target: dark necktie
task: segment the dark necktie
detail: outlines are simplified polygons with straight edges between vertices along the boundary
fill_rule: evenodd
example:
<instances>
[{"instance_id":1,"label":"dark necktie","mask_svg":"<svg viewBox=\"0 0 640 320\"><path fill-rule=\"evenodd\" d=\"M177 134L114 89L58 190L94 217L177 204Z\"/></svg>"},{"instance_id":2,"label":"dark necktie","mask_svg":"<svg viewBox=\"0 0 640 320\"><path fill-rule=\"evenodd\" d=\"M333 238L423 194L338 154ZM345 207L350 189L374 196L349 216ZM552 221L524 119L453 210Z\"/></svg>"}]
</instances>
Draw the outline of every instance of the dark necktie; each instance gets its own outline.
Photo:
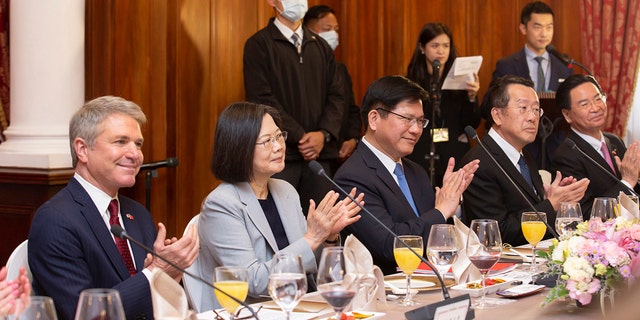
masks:
<instances>
[{"instance_id":1,"label":"dark necktie","mask_svg":"<svg viewBox=\"0 0 640 320\"><path fill-rule=\"evenodd\" d=\"M519 160L518 161L519 168L522 175L526 181L531 187L534 191L536 191L534 186L532 180L528 165L527 164L524 157L521 155Z\"/></svg>"},{"instance_id":2,"label":"dark necktie","mask_svg":"<svg viewBox=\"0 0 640 320\"><path fill-rule=\"evenodd\" d=\"M394 172L398 180L399 187L410 204L416 216L419 216L418 211L416 207L403 171L402 165L399 163L397 163Z\"/></svg>"},{"instance_id":3,"label":"dark necktie","mask_svg":"<svg viewBox=\"0 0 640 320\"><path fill-rule=\"evenodd\" d=\"M131 276L135 275L136 273L135 267L133 261L128 245L127 240L120 238L116 237L115 240L116 245L122 257L124 262L128 269ZM116 225L120 226L118 215L118 202L116 199L112 199L108 207L108 210L110 214L110 219L109 221L110 225Z\"/></svg>"},{"instance_id":4,"label":"dark necktie","mask_svg":"<svg viewBox=\"0 0 640 320\"><path fill-rule=\"evenodd\" d=\"M298 54L302 53L301 52L301 43L299 35L297 33L293 33L292 37L291 35L291 41L292 39L293 43L297 50Z\"/></svg>"},{"instance_id":5,"label":"dark necktie","mask_svg":"<svg viewBox=\"0 0 640 320\"><path fill-rule=\"evenodd\" d=\"M537 80L536 91L539 92L544 92L545 90L545 82L546 82L542 65L542 62L544 58L542 56L538 56L534 58L538 63L537 74Z\"/></svg>"}]
</instances>

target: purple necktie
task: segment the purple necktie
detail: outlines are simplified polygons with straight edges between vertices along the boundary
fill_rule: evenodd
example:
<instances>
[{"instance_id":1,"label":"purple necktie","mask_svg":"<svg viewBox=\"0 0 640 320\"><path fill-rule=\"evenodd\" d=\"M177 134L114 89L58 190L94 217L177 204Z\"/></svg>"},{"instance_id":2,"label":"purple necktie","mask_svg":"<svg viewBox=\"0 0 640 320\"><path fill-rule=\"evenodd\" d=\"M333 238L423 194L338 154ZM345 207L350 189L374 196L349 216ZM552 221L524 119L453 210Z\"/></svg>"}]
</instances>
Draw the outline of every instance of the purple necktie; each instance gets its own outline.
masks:
<instances>
[{"instance_id":1,"label":"purple necktie","mask_svg":"<svg viewBox=\"0 0 640 320\"><path fill-rule=\"evenodd\" d=\"M616 173L616 171L614 167L610 153L605 142L602 142L601 149L600 149L603 155L605 160L614 173Z\"/></svg>"},{"instance_id":2,"label":"purple necktie","mask_svg":"<svg viewBox=\"0 0 640 320\"><path fill-rule=\"evenodd\" d=\"M124 262L128 269L131 276L135 275L136 273L135 267L133 261L128 245L127 240L120 238L116 237L115 240L116 245L122 257ZM118 217L118 202L116 199L112 199L109 205L108 210L110 214L110 219L109 221L110 225L116 225L121 226Z\"/></svg>"}]
</instances>

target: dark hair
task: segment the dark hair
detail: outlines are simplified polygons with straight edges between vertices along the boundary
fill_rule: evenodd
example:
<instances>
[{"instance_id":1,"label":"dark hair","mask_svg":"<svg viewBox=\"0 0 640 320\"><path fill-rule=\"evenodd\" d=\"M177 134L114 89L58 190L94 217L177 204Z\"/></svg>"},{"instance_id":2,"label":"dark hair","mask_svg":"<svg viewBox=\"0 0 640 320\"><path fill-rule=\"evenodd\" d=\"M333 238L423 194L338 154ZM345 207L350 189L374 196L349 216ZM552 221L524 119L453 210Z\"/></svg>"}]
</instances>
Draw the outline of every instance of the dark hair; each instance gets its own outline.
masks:
<instances>
[{"instance_id":1,"label":"dark hair","mask_svg":"<svg viewBox=\"0 0 640 320\"><path fill-rule=\"evenodd\" d=\"M597 81L593 76L580 74L573 74L564 80L559 86L556 93L556 105L562 109L571 109L571 91L578 86L586 83L590 83L594 84L600 94L604 95L601 87Z\"/></svg>"},{"instance_id":2,"label":"dark hair","mask_svg":"<svg viewBox=\"0 0 640 320\"><path fill-rule=\"evenodd\" d=\"M398 103L405 101L411 102L424 101L428 99L427 92L421 86L405 77L398 75L392 76L385 76L374 81L368 88L364 96L361 107L361 113L365 128L368 128L368 113L372 110L381 107L387 110L393 111L396 107ZM381 113L381 117L386 117L387 115Z\"/></svg>"},{"instance_id":3,"label":"dark hair","mask_svg":"<svg viewBox=\"0 0 640 320\"><path fill-rule=\"evenodd\" d=\"M281 120L278 111L274 108L264 105L248 102L236 102L227 106L220 115L217 122L212 150L210 167L211 171L217 179L230 183L244 182L249 181L253 178L253 161L256 142L260 132L264 116L268 114L274 119L276 125L281 126Z\"/></svg>"},{"instance_id":4,"label":"dark hair","mask_svg":"<svg viewBox=\"0 0 640 320\"><path fill-rule=\"evenodd\" d=\"M494 108L503 108L507 107L510 98L509 96L508 87L512 85L522 85L534 88L534 84L533 81L512 75L506 75L492 80L490 84L487 92L484 97L481 109L482 114L485 119L485 128L488 130L493 124L493 119L490 111Z\"/></svg>"},{"instance_id":5,"label":"dark hair","mask_svg":"<svg viewBox=\"0 0 640 320\"><path fill-rule=\"evenodd\" d=\"M426 23L423 27L418 37L418 41L407 70L407 77L421 85L427 89L430 83L430 76L427 72L426 60L423 52L421 48L438 36L443 34L447 35L450 41L450 50L448 58L443 70L443 74L447 74L457 56L456 48L454 42L451 32L447 26L441 23Z\"/></svg>"},{"instance_id":6,"label":"dark hair","mask_svg":"<svg viewBox=\"0 0 640 320\"><path fill-rule=\"evenodd\" d=\"M531 15L535 13L536 14L550 14L555 17L553 12L549 5L541 1L536 1L528 3L522 10L521 13L521 23L526 26L531 19Z\"/></svg>"},{"instance_id":7,"label":"dark hair","mask_svg":"<svg viewBox=\"0 0 640 320\"><path fill-rule=\"evenodd\" d=\"M330 7L326 5L316 5L309 8L303 19L303 22L304 26L309 27L309 24L316 21L321 19L328 15L330 13L335 15L335 11Z\"/></svg>"}]
</instances>

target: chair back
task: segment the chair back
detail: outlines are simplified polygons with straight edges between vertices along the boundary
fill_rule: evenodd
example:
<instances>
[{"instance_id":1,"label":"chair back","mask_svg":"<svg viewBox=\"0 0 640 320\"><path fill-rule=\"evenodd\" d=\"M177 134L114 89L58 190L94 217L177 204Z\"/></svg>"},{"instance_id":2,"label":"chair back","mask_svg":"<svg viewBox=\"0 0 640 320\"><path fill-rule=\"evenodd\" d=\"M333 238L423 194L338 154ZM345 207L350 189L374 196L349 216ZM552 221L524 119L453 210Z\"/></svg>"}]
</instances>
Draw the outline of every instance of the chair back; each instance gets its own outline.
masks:
<instances>
[{"instance_id":1,"label":"chair back","mask_svg":"<svg viewBox=\"0 0 640 320\"><path fill-rule=\"evenodd\" d=\"M6 279L12 280L18 277L21 268L23 265L26 269L27 276L30 282L33 280L31 272L28 263L28 240L25 240L17 246L12 253L7 261L6 265L7 269L7 275ZM33 296L33 289L32 294Z\"/></svg>"},{"instance_id":2,"label":"chair back","mask_svg":"<svg viewBox=\"0 0 640 320\"><path fill-rule=\"evenodd\" d=\"M189 305L196 313L200 313L205 310L199 310L200 303L203 294L202 290L202 286L199 280L193 278L186 274L182 276L182 281ZM201 275L199 263L199 259L196 259L194 263L190 266L185 269L187 271L197 276L201 277ZM197 225L199 220L199 213L190 220L185 229L185 234L191 225Z\"/></svg>"}]
</instances>

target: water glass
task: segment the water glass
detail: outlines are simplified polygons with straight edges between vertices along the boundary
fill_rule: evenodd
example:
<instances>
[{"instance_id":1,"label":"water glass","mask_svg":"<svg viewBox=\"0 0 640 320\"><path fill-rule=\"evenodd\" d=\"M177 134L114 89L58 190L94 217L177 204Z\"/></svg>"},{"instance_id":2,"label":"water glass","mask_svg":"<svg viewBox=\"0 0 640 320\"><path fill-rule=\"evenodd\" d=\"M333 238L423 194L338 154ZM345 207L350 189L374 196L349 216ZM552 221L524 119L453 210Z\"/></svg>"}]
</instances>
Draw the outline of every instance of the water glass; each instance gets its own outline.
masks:
<instances>
[{"instance_id":1,"label":"water glass","mask_svg":"<svg viewBox=\"0 0 640 320\"><path fill-rule=\"evenodd\" d=\"M28 305L24 309L19 307L16 313L12 319L19 320L29 320L33 319L46 320L57 320L57 316L55 307L52 298L45 296L31 296Z\"/></svg>"},{"instance_id":2,"label":"water glass","mask_svg":"<svg viewBox=\"0 0 640 320\"><path fill-rule=\"evenodd\" d=\"M555 228L559 235L563 235L576 230L577 225L583 221L583 217L580 204L579 202L561 202L557 212Z\"/></svg>"},{"instance_id":3,"label":"water glass","mask_svg":"<svg viewBox=\"0 0 640 320\"><path fill-rule=\"evenodd\" d=\"M607 197L596 197L593 203L591 212L590 219L594 219L597 218L604 222L615 217L615 214L617 209L618 203L615 198Z\"/></svg>"},{"instance_id":4,"label":"water glass","mask_svg":"<svg viewBox=\"0 0 640 320\"><path fill-rule=\"evenodd\" d=\"M78 303L74 320L97 319L109 319L124 320L125 316L120 295L116 289L102 288L96 289L86 289L81 292Z\"/></svg>"},{"instance_id":5,"label":"water glass","mask_svg":"<svg viewBox=\"0 0 640 320\"><path fill-rule=\"evenodd\" d=\"M292 311L299 302L302 297L307 291L307 281L302 259L300 255L289 254L280 252L275 255L272 261L268 285L268 291L271 297L281 308L285 313L288 320Z\"/></svg>"}]
</instances>

